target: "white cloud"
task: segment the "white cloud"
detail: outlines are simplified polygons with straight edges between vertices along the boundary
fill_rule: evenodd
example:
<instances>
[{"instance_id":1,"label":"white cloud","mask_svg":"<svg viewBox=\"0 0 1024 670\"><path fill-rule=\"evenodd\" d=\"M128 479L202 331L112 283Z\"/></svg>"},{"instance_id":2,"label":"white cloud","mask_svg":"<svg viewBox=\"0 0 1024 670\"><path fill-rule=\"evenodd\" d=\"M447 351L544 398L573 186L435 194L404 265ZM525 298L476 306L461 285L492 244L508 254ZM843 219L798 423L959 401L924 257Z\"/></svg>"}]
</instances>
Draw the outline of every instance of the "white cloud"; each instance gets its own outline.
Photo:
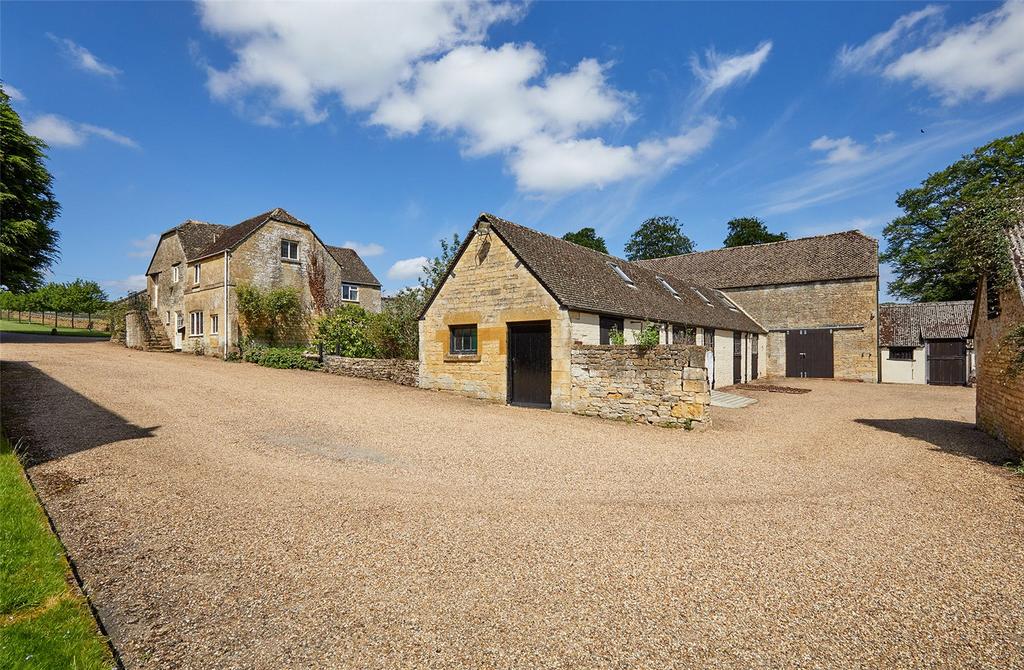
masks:
<instances>
[{"instance_id":1,"label":"white cloud","mask_svg":"<svg viewBox=\"0 0 1024 670\"><path fill-rule=\"evenodd\" d=\"M138 274L121 279L102 280L98 283L114 298L119 297L129 292L145 289L147 285L146 275Z\"/></svg>"},{"instance_id":2,"label":"white cloud","mask_svg":"<svg viewBox=\"0 0 1024 670\"><path fill-rule=\"evenodd\" d=\"M882 144L887 143L891 141L896 137L896 133L893 131L889 131L881 134L876 134L873 141L877 144Z\"/></svg>"},{"instance_id":3,"label":"white cloud","mask_svg":"<svg viewBox=\"0 0 1024 670\"><path fill-rule=\"evenodd\" d=\"M105 63L84 47L67 38L62 38L47 32L47 37L60 47L61 52L75 67L86 72L110 78L115 78L122 72L117 68Z\"/></svg>"},{"instance_id":4,"label":"white cloud","mask_svg":"<svg viewBox=\"0 0 1024 670\"><path fill-rule=\"evenodd\" d=\"M911 83L928 89L948 104L953 104L978 96L990 101L1024 91L1024 0L1007 0L1001 7L943 31L940 19L945 8L931 5L901 17L887 30L872 37L862 45L852 47L844 45L837 56L837 67L841 72L863 71L876 72L891 80Z\"/></svg>"},{"instance_id":5,"label":"white cloud","mask_svg":"<svg viewBox=\"0 0 1024 670\"><path fill-rule=\"evenodd\" d=\"M355 250L358 255L364 258L378 256L384 253L385 249L382 245L375 243L361 243L353 241L345 241L342 246L348 248Z\"/></svg>"},{"instance_id":6,"label":"white cloud","mask_svg":"<svg viewBox=\"0 0 1024 670\"><path fill-rule=\"evenodd\" d=\"M706 64L702 64L699 58L695 55L691 57L691 68L695 76L701 83L701 89L697 99L704 101L715 93L732 85L752 78L759 70L767 58L773 46L771 41L764 41L753 52L725 56L717 53L714 49L707 50L705 54Z\"/></svg>"},{"instance_id":7,"label":"white cloud","mask_svg":"<svg viewBox=\"0 0 1024 670\"><path fill-rule=\"evenodd\" d=\"M822 162L829 164L835 164L859 161L865 157L865 147L857 143L848 136L840 138L831 138L827 136L822 136L812 141L810 145L811 150L826 152L826 155Z\"/></svg>"},{"instance_id":8,"label":"white cloud","mask_svg":"<svg viewBox=\"0 0 1024 670\"><path fill-rule=\"evenodd\" d=\"M422 276L423 272L423 267L429 260L424 256L417 257L406 259L396 261L387 272L387 278L399 281L405 280L416 279Z\"/></svg>"},{"instance_id":9,"label":"white cloud","mask_svg":"<svg viewBox=\"0 0 1024 670\"><path fill-rule=\"evenodd\" d=\"M27 100L26 96L17 88L5 82L3 85L3 89L12 101L21 102Z\"/></svg>"},{"instance_id":10,"label":"white cloud","mask_svg":"<svg viewBox=\"0 0 1024 670\"><path fill-rule=\"evenodd\" d=\"M521 190L548 196L654 174L690 157L710 142L719 126L715 119L666 139L640 138L633 144L614 146L599 134L603 128L622 128L633 121L636 95L616 88L609 80L609 64L587 57L568 69L549 72L544 52L532 44L506 43L493 48L481 44L493 23L518 19L525 7L464 1L453 3L436 2L359 4L349 3L201 3L203 27L228 40L235 61L223 70L206 65L211 96L235 105L241 100L245 114L261 123L272 123L288 112L311 124L325 120L329 104L338 100L346 110L366 113L369 124L382 127L393 137L431 132L455 138L468 156L502 155ZM754 53L715 60L706 70L719 88L754 75L772 46L765 42ZM566 170L553 169L548 161L555 161Z\"/></svg>"},{"instance_id":11,"label":"white cloud","mask_svg":"<svg viewBox=\"0 0 1024 670\"><path fill-rule=\"evenodd\" d=\"M106 128L90 124L74 122L52 114L45 114L34 119L27 123L25 127L28 133L40 138L52 147L78 147L85 143L90 136L95 136L131 148L140 148L133 139Z\"/></svg>"},{"instance_id":12,"label":"white cloud","mask_svg":"<svg viewBox=\"0 0 1024 670\"><path fill-rule=\"evenodd\" d=\"M160 237L158 234L154 233L148 235L144 238L130 241L131 250L126 254L130 257L137 258L148 258L152 255Z\"/></svg>"}]
</instances>

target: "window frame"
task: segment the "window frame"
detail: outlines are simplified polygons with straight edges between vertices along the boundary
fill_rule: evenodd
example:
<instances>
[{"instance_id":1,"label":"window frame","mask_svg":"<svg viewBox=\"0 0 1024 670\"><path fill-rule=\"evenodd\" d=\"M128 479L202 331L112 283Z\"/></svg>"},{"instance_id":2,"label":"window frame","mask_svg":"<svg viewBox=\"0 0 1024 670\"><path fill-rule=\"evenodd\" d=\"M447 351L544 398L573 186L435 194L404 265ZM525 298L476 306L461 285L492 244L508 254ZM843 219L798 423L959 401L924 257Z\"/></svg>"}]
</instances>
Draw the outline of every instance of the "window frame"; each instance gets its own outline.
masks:
<instances>
[{"instance_id":1,"label":"window frame","mask_svg":"<svg viewBox=\"0 0 1024 670\"><path fill-rule=\"evenodd\" d=\"M180 280L180 264L176 263L177 264L172 265L172 283L178 283Z\"/></svg>"},{"instance_id":2,"label":"window frame","mask_svg":"<svg viewBox=\"0 0 1024 670\"><path fill-rule=\"evenodd\" d=\"M359 286L355 284L344 282L342 282L341 288L342 300L348 302L359 302ZM348 293L350 297L346 297L346 289Z\"/></svg>"},{"instance_id":3,"label":"window frame","mask_svg":"<svg viewBox=\"0 0 1024 670\"><path fill-rule=\"evenodd\" d=\"M171 323L171 311L167 310L165 316L165 320L164 324L169 326Z\"/></svg>"},{"instance_id":4,"label":"window frame","mask_svg":"<svg viewBox=\"0 0 1024 670\"><path fill-rule=\"evenodd\" d=\"M202 263L197 263L193 266L194 272L193 285L200 285L201 281L201 269Z\"/></svg>"},{"instance_id":5,"label":"window frame","mask_svg":"<svg viewBox=\"0 0 1024 670\"><path fill-rule=\"evenodd\" d=\"M210 314L210 325L211 329L210 334L213 335L219 335L219 314Z\"/></svg>"},{"instance_id":6,"label":"window frame","mask_svg":"<svg viewBox=\"0 0 1024 670\"><path fill-rule=\"evenodd\" d=\"M449 326L449 356L477 356L479 353L478 324L453 324ZM473 348L460 348L456 346L459 338L466 338L468 336L470 340ZM464 334L460 335L458 331L469 331L468 335Z\"/></svg>"},{"instance_id":7,"label":"window frame","mask_svg":"<svg viewBox=\"0 0 1024 670\"><path fill-rule=\"evenodd\" d=\"M280 257L282 261L291 262L299 262L299 241L283 238L280 240ZM294 250L295 255L293 257L290 253L286 254L286 244L288 250Z\"/></svg>"},{"instance_id":8,"label":"window frame","mask_svg":"<svg viewBox=\"0 0 1024 670\"><path fill-rule=\"evenodd\" d=\"M915 347L908 347L903 346L899 347L888 347L888 360L897 361L913 361L915 357L914 352ZM902 354L909 354L909 356L897 356L893 354L898 351Z\"/></svg>"},{"instance_id":9,"label":"window frame","mask_svg":"<svg viewBox=\"0 0 1024 670\"><path fill-rule=\"evenodd\" d=\"M200 337L204 336L204 313L201 311L193 311L189 313L190 322L189 320L189 337ZM198 331L195 329L198 323Z\"/></svg>"}]
</instances>

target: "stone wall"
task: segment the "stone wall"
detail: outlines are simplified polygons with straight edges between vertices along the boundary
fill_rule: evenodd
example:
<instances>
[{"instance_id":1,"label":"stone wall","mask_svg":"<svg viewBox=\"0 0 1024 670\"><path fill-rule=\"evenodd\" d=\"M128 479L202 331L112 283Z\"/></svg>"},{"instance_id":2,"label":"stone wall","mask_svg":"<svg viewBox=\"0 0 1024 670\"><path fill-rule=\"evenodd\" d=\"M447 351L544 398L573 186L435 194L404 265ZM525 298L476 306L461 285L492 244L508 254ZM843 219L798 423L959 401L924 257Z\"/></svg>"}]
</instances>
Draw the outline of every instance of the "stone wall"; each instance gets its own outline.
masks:
<instances>
[{"instance_id":1,"label":"stone wall","mask_svg":"<svg viewBox=\"0 0 1024 670\"><path fill-rule=\"evenodd\" d=\"M658 346L643 353L634 346L577 345L571 350L572 411L577 414L671 426L689 425L702 428L710 426L710 394L704 362L706 350L702 346L684 345Z\"/></svg>"},{"instance_id":2,"label":"stone wall","mask_svg":"<svg viewBox=\"0 0 1024 670\"><path fill-rule=\"evenodd\" d=\"M387 381L408 386L417 386L419 362L415 360L397 359L376 359L354 358L331 355L325 355L323 361L324 370L329 373L355 377Z\"/></svg>"},{"instance_id":3,"label":"stone wall","mask_svg":"<svg viewBox=\"0 0 1024 670\"><path fill-rule=\"evenodd\" d=\"M1013 327L1024 323L1024 306L1014 286L1000 293L1001 314L996 319L988 319L984 299L986 292L983 287L980 293L983 301L976 316L975 345L977 368L977 385L976 406L978 427L1004 442L1024 457L1024 374L1013 376L1006 373L1014 352L1012 347L1006 340L1006 336Z\"/></svg>"},{"instance_id":4,"label":"stone wall","mask_svg":"<svg viewBox=\"0 0 1024 670\"><path fill-rule=\"evenodd\" d=\"M184 311L184 295L191 282L191 275L186 276L186 259L177 233L164 233L157 246L150 267L152 274L147 275L147 290L149 298L148 306L156 311L169 339L174 341L178 313ZM178 281L174 281L174 274L172 268L176 263L179 268Z\"/></svg>"}]
</instances>

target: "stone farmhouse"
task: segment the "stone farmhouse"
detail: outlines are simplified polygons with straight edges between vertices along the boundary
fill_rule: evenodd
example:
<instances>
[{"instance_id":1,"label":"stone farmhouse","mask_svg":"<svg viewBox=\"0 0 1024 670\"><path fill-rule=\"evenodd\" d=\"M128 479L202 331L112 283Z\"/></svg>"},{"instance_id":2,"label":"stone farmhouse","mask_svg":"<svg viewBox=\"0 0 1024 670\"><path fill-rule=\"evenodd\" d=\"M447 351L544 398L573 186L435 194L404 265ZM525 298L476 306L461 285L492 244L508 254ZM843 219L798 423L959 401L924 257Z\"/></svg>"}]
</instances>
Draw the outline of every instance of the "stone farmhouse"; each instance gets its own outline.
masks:
<instances>
[{"instance_id":1,"label":"stone farmhouse","mask_svg":"<svg viewBox=\"0 0 1024 670\"><path fill-rule=\"evenodd\" d=\"M880 381L887 383L905 383L943 385L966 385L973 376L973 348L968 337L973 301L948 301L910 304L883 303L879 307L879 351Z\"/></svg>"},{"instance_id":2,"label":"stone farmhouse","mask_svg":"<svg viewBox=\"0 0 1024 670\"><path fill-rule=\"evenodd\" d=\"M146 273L150 311L136 316L146 322L138 325L152 344L166 338L163 348L192 350L201 349L209 354L223 355L236 346L240 338L235 291L238 284L247 283L265 289L291 286L299 290L306 305L312 302L307 276L311 257L324 263L327 288L336 302L358 304L370 311L381 311L381 285L354 250L325 245L309 225L278 207L230 227L190 220L161 234Z\"/></svg>"},{"instance_id":3,"label":"stone farmhouse","mask_svg":"<svg viewBox=\"0 0 1024 670\"><path fill-rule=\"evenodd\" d=\"M420 316L419 386L504 402L605 416L639 418L658 423L700 418L708 401L705 365L711 383L720 386L754 379L765 372L766 330L721 291L562 240L484 213L466 237L444 279L435 290ZM617 330L630 345L646 323L657 328L660 345L657 357L665 362L662 370L646 370L650 364L625 353L627 347L609 347ZM683 392L679 399L669 394Z\"/></svg>"},{"instance_id":4,"label":"stone farmhouse","mask_svg":"<svg viewBox=\"0 0 1024 670\"><path fill-rule=\"evenodd\" d=\"M856 230L798 239L694 253L638 262L644 267L723 291L767 330L767 375L778 377L821 377L874 382L878 380L878 242Z\"/></svg>"},{"instance_id":5,"label":"stone farmhouse","mask_svg":"<svg viewBox=\"0 0 1024 670\"><path fill-rule=\"evenodd\" d=\"M1018 223L1007 232L1013 263L1013 279L1008 286L998 289L985 278L980 283L973 306L969 335L974 339L977 361L977 377L976 414L978 427L999 439L1024 456L1024 370L1013 370L1014 360L1019 354L1024 338L1024 223Z\"/></svg>"}]
</instances>

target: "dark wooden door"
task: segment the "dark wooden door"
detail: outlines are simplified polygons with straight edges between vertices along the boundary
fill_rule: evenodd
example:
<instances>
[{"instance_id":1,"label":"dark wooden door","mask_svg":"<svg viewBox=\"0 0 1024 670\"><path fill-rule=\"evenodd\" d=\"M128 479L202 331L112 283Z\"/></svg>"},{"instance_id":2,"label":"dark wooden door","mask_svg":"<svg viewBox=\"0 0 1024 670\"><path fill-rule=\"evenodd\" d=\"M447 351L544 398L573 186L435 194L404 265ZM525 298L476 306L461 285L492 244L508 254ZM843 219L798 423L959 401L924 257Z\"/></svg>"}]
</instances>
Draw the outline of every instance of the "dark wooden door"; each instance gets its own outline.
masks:
<instances>
[{"instance_id":1,"label":"dark wooden door","mask_svg":"<svg viewBox=\"0 0 1024 670\"><path fill-rule=\"evenodd\" d=\"M610 339L610 334L613 329L623 335L624 321L620 318L602 316L599 318L600 330L600 336L599 343L603 345L611 344Z\"/></svg>"},{"instance_id":2,"label":"dark wooden door","mask_svg":"<svg viewBox=\"0 0 1024 670\"><path fill-rule=\"evenodd\" d=\"M803 377L832 378L834 374L834 349L833 334L830 329L802 329L786 331L786 377Z\"/></svg>"},{"instance_id":3,"label":"dark wooden door","mask_svg":"<svg viewBox=\"0 0 1024 670\"><path fill-rule=\"evenodd\" d=\"M936 385L962 385L966 383L966 342L962 340L932 340L927 342L927 351L928 383Z\"/></svg>"},{"instance_id":4,"label":"dark wooden door","mask_svg":"<svg viewBox=\"0 0 1024 670\"><path fill-rule=\"evenodd\" d=\"M536 322L538 323L508 324L508 399L511 404L536 407L550 408L551 380L551 337L550 322Z\"/></svg>"},{"instance_id":5,"label":"dark wooden door","mask_svg":"<svg viewBox=\"0 0 1024 670\"><path fill-rule=\"evenodd\" d=\"M758 379L758 365L759 357L758 353L759 337L756 333L752 335L751 352L751 371L750 378L754 380Z\"/></svg>"},{"instance_id":6,"label":"dark wooden door","mask_svg":"<svg viewBox=\"0 0 1024 670\"><path fill-rule=\"evenodd\" d=\"M733 346L733 383L742 383L742 373L743 356L742 347L742 333L734 331Z\"/></svg>"}]
</instances>

